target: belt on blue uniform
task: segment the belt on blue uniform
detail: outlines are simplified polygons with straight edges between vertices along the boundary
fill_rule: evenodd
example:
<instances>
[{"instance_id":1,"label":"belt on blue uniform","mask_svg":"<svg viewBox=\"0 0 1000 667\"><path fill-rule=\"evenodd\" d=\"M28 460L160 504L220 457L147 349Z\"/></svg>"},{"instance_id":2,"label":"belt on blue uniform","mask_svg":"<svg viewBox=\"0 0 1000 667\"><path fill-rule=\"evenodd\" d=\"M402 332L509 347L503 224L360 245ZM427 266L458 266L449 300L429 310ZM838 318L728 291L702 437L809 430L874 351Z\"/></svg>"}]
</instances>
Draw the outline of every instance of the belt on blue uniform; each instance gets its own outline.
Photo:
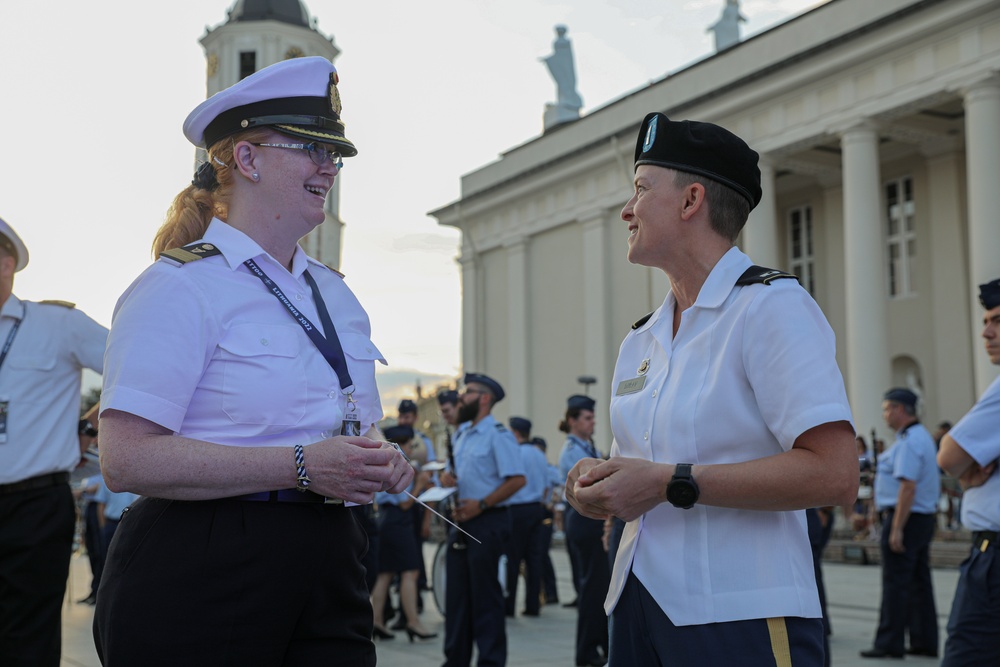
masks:
<instances>
[{"instance_id":1,"label":"belt on blue uniform","mask_svg":"<svg viewBox=\"0 0 1000 667\"><path fill-rule=\"evenodd\" d=\"M0 485L0 495L7 495L25 491L49 487L58 486L69 482L70 476L69 472L57 472L37 476L17 482Z\"/></svg>"},{"instance_id":2,"label":"belt on blue uniform","mask_svg":"<svg viewBox=\"0 0 1000 667\"><path fill-rule=\"evenodd\" d=\"M318 503L339 505L343 505L344 501L336 498L328 498L307 490L303 492L296 489L283 489L281 490L260 492L231 497L232 500L281 503Z\"/></svg>"},{"instance_id":3,"label":"belt on blue uniform","mask_svg":"<svg viewBox=\"0 0 1000 667\"><path fill-rule=\"evenodd\" d=\"M973 533L973 544L974 548L984 552L988 547L997 543L997 531L977 531Z\"/></svg>"}]
</instances>

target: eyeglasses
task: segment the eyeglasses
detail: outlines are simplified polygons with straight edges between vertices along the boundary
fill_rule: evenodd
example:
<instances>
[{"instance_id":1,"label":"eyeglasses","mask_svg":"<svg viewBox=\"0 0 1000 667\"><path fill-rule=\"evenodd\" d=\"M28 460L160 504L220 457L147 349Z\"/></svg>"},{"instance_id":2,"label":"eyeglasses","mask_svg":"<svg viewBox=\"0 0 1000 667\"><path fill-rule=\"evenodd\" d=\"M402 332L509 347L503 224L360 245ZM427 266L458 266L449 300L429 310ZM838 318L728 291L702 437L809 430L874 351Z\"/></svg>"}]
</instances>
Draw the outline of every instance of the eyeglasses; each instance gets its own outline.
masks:
<instances>
[{"instance_id":1,"label":"eyeglasses","mask_svg":"<svg viewBox=\"0 0 1000 667\"><path fill-rule=\"evenodd\" d=\"M254 143L253 146L273 147L291 149L303 150L307 151L312 162L318 166L322 166L329 159L334 165L339 170L343 168L342 155L338 152L330 150L323 145L315 143L301 144Z\"/></svg>"}]
</instances>

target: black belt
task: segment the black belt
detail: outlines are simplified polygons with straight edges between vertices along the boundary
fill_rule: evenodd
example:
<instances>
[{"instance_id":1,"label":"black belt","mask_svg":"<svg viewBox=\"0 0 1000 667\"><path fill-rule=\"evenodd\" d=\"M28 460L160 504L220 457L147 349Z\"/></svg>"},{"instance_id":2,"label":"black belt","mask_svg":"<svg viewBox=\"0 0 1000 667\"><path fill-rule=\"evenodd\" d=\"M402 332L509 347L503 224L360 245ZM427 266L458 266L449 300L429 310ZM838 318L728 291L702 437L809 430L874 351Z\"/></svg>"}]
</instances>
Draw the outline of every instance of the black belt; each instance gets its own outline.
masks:
<instances>
[{"instance_id":1,"label":"black belt","mask_svg":"<svg viewBox=\"0 0 1000 667\"><path fill-rule=\"evenodd\" d=\"M997 543L997 531L977 531L973 533L973 547L981 551L985 551L988 547Z\"/></svg>"},{"instance_id":2,"label":"black belt","mask_svg":"<svg viewBox=\"0 0 1000 667\"><path fill-rule=\"evenodd\" d=\"M30 478L17 482L0 485L0 495L6 495L43 488L57 486L68 483L71 475L67 472L56 472Z\"/></svg>"},{"instance_id":3,"label":"black belt","mask_svg":"<svg viewBox=\"0 0 1000 667\"><path fill-rule=\"evenodd\" d=\"M332 498L328 498L308 490L301 492L296 489L283 489L274 491L253 493L232 497L230 498L234 500L246 501L269 502L276 503L280 502L293 503L317 503L343 505L344 501L340 499Z\"/></svg>"}]
</instances>

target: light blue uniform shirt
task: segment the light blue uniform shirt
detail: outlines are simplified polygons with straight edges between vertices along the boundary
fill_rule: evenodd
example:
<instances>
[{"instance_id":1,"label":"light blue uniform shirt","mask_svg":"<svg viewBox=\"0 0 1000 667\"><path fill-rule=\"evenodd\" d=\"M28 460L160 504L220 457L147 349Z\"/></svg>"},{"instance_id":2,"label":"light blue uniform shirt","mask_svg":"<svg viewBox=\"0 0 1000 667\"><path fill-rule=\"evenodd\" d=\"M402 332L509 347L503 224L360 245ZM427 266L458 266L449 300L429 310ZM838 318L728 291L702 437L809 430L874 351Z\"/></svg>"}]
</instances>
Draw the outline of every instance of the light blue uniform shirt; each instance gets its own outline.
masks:
<instances>
[{"instance_id":1,"label":"light blue uniform shirt","mask_svg":"<svg viewBox=\"0 0 1000 667\"><path fill-rule=\"evenodd\" d=\"M561 453L559 461L560 471L564 480L577 462L584 458L601 458L593 444L585 441L572 434L568 436Z\"/></svg>"},{"instance_id":2,"label":"light blue uniform shirt","mask_svg":"<svg viewBox=\"0 0 1000 667\"><path fill-rule=\"evenodd\" d=\"M378 505L398 505L402 502L410 499L405 493L393 494L386 491L380 491L375 494L374 502ZM412 493L414 486L414 482L411 483L406 490Z\"/></svg>"},{"instance_id":3,"label":"light blue uniform shirt","mask_svg":"<svg viewBox=\"0 0 1000 667\"><path fill-rule=\"evenodd\" d=\"M534 444L527 443L519 445L522 464L525 472L526 484L510 497L509 504L541 503L545 498L546 489L549 485L549 476L548 463L544 454Z\"/></svg>"},{"instance_id":4,"label":"light blue uniform shirt","mask_svg":"<svg viewBox=\"0 0 1000 667\"><path fill-rule=\"evenodd\" d=\"M1000 456L1000 378L996 378L976 404L949 432L950 437L981 466L986 466ZM969 531L1000 531L1000 472L995 472L983 485L965 490L961 504L961 522Z\"/></svg>"},{"instance_id":5,"label":"light blue uniform shirt","mask_svg":"<svg viewBox=\"0 0 1000 667\"><path fill-rule=\"evenodd\" d=\"M916 482L915 496L910 512L924 514L932 514L936 512L938 499L940 495L940 473L936 461L936 447L931 435L921 423L914 423L899 432L893 445L879 456L875 484L876 507L879 511L896 507L901 479Z\"/></svg>"},{"instance_id":6,"label":"light blue uniform shirt","mask_svg":"<svg viewBox=\"0 0 1000 667\"><path fill-rule=\"evenodd\" d=\"M109 490L102 477L97 490L94 496L93 502L104 503L104 517L111 520L120 520L124 510L139 498L137 494L126 492L117 493Z\"/></svg>"},{"instance_id":7,"label":"light blue uniform shirt","mask_svg":"<svg viewBox=\"0 0 1000 667\"><path fill-rule=\"evenodd\" d=\"M483 499L501 485L507 477L525 475L518 444L512 433L501 424L490 414L477 423L460 430L456 437L454 451L459 499ZM497 504L504 507L510 504L510 498Z\"/></svg>"}]
</instances>

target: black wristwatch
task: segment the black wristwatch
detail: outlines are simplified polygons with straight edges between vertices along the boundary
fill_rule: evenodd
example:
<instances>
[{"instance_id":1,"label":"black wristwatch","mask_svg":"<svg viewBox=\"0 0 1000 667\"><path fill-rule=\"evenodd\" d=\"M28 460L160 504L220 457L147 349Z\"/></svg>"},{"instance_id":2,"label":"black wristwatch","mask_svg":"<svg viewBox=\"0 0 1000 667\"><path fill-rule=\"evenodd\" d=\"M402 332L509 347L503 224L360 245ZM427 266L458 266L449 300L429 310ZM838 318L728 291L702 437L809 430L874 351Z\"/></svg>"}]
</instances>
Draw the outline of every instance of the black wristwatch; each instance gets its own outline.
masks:
<instances>
[{"instance_id":1,"label":"black wristwatch","mask_svg":"<svg viewBox=\"0 0 1000 667\"><path fill-rule=\"evenodd\" d=\"M481 499L479 502L479 508L481 512L487 511L486 510L490 507L485 499Z\"/></svg>"},{"instance_id":2,"label":"black wristwatch","mask_svg":"<svg viewBox=\"0 0 1000 667\"><path fill-rule=\"evenodd\" d=\"M667 487L666 495L668 502L681 509L691 509L699 499L699 489L691 474L692 464L683 463L675 465L675 471Z\"/></svg>"}]
</instances>

